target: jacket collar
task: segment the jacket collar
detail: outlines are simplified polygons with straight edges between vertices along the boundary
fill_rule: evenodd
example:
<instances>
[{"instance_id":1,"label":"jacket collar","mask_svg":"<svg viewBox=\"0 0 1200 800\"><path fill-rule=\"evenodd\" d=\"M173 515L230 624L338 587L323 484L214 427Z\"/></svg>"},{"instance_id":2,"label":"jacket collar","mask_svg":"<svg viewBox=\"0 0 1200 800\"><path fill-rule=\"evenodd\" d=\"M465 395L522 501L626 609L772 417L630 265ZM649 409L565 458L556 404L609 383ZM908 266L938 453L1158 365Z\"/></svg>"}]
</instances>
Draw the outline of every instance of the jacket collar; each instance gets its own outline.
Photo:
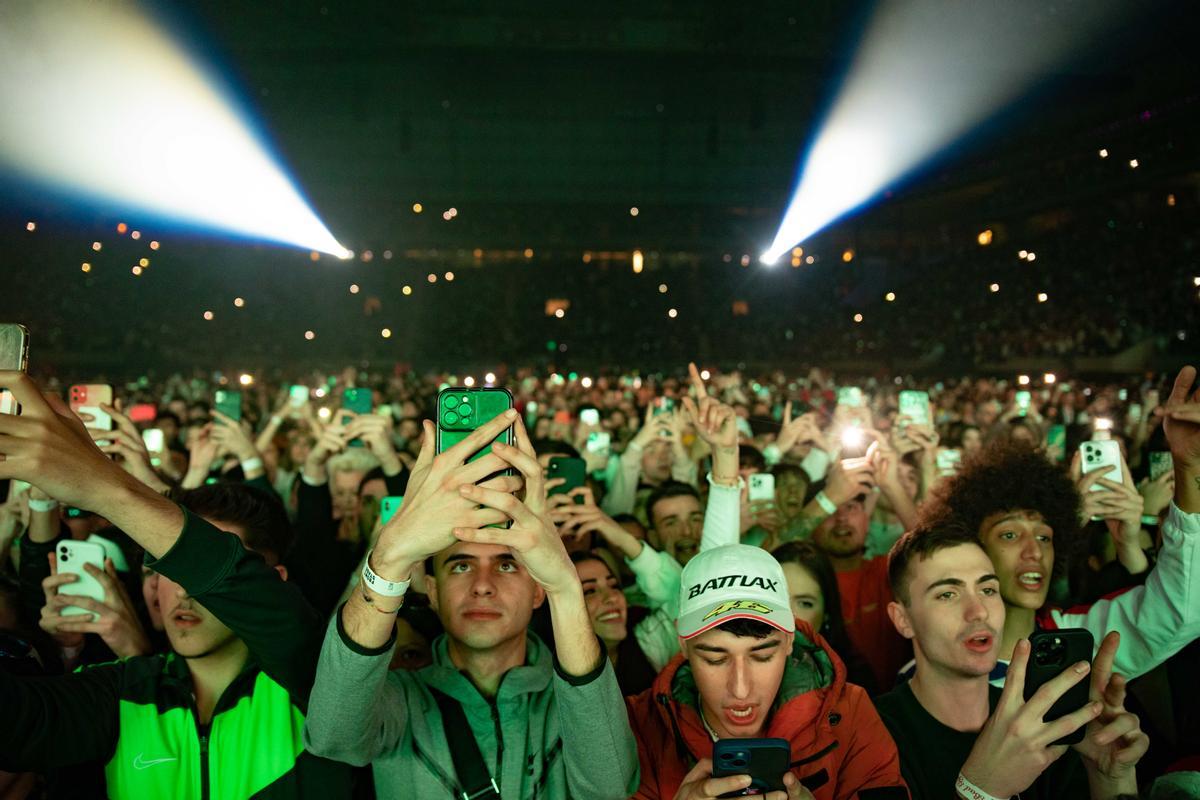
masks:
<instances>
[{"instance_id":1,"label":"jacket collar","mask_svg":"<svg viewBox=\"0 0 1200 800\"><path fill-rule=\"evenodd\" d=\"M553 674L553 655L536 634L526 630L526 663L511 669L503 676L496 699L509 699L520 695L540 693L548 688ZM433 663L418 672L422 681L465 704L472 704L485 701L464 673L460 672L450 659L447 635L442 633L434 642L432 649Z\"/></svg>"}]
</instances>

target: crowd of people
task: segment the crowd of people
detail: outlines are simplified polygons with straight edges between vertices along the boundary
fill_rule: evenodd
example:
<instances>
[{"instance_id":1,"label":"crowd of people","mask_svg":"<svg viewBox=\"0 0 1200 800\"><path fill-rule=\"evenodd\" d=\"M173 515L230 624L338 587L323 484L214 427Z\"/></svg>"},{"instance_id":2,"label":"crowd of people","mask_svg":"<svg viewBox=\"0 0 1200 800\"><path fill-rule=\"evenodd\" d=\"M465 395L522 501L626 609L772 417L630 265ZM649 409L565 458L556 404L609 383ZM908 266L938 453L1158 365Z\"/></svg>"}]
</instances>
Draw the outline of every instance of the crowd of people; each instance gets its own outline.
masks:
<instances>
[{"instance_id":1,"label":"crowd of people","mask_svg":"<svg viewBox=\"0 0 1200 800\"><path fill-rule=\"evenodd\" d=\"M1200 578L1200 383L1195 370L1096 381L1063 374L986 378L835 374L823 368L756 373L692 364L676 372L579 374L523 369L482 376L346 370L276 379L181 376L117 386L113 404L68 405L67 381L0 372L21 413L0 415L0 665L0 797L711 798L754 790L775 798L1200 797L1200 706L1188 685L1200 663ZM755 766L763 738L785 742L787 754L770 776ZM69 569L77 545L94 545L102 560Z\"/></svg>"}]
</instances>

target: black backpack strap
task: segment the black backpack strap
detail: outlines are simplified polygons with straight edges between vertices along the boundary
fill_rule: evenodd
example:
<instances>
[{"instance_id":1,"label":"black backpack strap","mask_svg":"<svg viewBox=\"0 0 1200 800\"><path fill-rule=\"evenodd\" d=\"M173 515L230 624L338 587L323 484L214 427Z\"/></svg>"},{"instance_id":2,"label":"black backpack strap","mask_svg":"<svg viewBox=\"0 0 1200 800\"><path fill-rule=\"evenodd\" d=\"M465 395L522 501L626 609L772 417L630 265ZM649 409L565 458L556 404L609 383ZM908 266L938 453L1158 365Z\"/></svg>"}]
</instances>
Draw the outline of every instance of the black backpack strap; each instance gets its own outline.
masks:
<instances>
[{"instance_id":1,"label":"black backpack strap","mask_svg":"<svg viewBox=\"0 0 1200 800\"><path fill-rule=\"evenodd\" d=\"M501 800L498 787L488 770L460 703L437 689L428 687L441 712L442 722L456 775L461 791L458 800Z\"/></svg>"}]
</instances>

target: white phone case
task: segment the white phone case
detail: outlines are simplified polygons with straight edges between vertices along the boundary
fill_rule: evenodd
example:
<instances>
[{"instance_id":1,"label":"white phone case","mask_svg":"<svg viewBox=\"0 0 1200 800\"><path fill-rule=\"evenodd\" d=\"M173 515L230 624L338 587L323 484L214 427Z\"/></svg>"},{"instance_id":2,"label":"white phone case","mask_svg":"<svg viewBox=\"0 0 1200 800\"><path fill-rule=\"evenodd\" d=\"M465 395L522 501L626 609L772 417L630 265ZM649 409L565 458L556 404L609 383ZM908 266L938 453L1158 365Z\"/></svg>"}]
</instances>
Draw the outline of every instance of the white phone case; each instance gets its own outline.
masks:
<instances>
[{"instance_id":1,"label":"white phone case","mask_svg":"<svg viewBox=\"0 0 1200 800\"><path fill-rule=\"evenodd\" d=\"M60 593L88 597L102 603L105 598L104 589L98 581L84 569L84 564L90 563L102 571L104 567L105 551L103 546L97 543L69 540L59 542L56 549L57 567L58 574L71 573L79 575L79 581L60 586ZM73 606L65 606L60 613L64 616L92 614L88 610Z\"/></svg>"},{"instance_id":2,"label":"white phone case","mask_svg":"<svg viewBox=\"0 0 1200 800\"><path fill-rule=\"evenodd\" d=\"M1103 478L1120 484L1123 480L1121 465L1121 456L1118 442L1114 440L1092 440L1083 442L1080 446L1082 473L1087 474L1104 469ZM1090 491L1108 491L1105 487L1097 484L1091 487Z\"/></svg>"},{"instance_id":3,"label":"white phone case","mask_svg":"<svg viewBox=\"0 0 1200 800\"><path fill-rule=\"evenodd\" d=\"M756 473L749 476L749 491L748 498L751 502L772 501L775 499L775 484L774 475L767 473Z\"/></svg>"},{"instance_id":4,"label":"white phone case","mask_svg":"<svg viewBox=\"0 0 1200 800\"><path fill-rule=\"evenodd\" d=\"M901 391L899 397L899 414L908 417L912 424L930 426L929 411L929 397L927 393L922 391Z\"/></svg>"}]
</instances>

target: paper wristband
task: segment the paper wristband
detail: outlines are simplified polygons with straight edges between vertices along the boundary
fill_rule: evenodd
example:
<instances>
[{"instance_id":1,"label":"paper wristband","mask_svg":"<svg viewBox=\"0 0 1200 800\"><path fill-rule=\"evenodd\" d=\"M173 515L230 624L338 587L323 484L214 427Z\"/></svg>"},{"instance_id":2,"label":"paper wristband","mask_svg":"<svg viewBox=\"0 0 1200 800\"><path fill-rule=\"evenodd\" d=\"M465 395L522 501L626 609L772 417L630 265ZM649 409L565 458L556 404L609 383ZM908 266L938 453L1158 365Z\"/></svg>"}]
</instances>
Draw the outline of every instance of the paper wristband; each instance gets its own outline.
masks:
<instances>
[{"instance_id":1,"label":"paper wristband","mask_svg":"<svg viewBox=\"0 0 1200 800\"><path fill-rule=\"evenodd\" d=\"M410 585L410 580L396 581L390 581L379 576L372 570L369 564L369 560L373 551L369 551L363 563L361 578L364 584L377 594L387 597L401 597L406 593Z\"/></svg>"},{"instance_id":2,"label":"paper wristband","mask_svg":"<svg viewBox=\"0 0 1200 800\"><path fill-rule=\"evenodd\" d=\"M30 498L28 501L29 510L36 512L50 512L55 510L60 505L55 499L45 500L39 500Z\"/></svg>"},{"instance_id":3,"label":"paper wristband","mask_svg":"<svg viewBox=\"0 0 1200 800\"><path fill-rule=\"evenodd\" d=\"M956 785L956 789L961 795L974 800L1011 800L1011 798L999 798L984 791L966 779L964 775L960 773L957 778Z\"/></svg>"},{"instance_id":4,"label":"paper wristband","mask_svg":"<svg viewBox=\"0 0 1200 800\"><path fill-rule=\"evenodd\" d=\"M240 462L244 473L264 468L264 461L259 457L252 457Z\"/></svg>"},{"instance_id":5,"label":"paper wristband","mask_svg":"<svg viewBox=\"0 0 1200 800\"><path fill-rule=\"evenodd\" d=\"M837 511L837 505L822 491L818 492L814 499L827 515L834 515Z\"/></svg>"}]
</instances>

